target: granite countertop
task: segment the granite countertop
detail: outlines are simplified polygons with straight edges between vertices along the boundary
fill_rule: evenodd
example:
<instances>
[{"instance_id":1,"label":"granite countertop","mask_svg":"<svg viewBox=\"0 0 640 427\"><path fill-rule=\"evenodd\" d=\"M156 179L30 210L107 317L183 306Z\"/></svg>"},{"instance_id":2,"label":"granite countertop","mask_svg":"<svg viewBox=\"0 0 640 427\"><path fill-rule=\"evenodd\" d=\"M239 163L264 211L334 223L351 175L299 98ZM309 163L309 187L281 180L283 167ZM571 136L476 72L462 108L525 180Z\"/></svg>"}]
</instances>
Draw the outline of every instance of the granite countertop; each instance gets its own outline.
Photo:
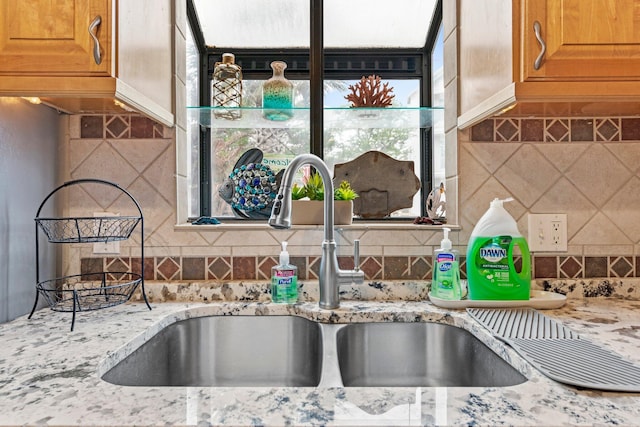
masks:
<instances>
[{"instance_id":1,"label":"granite countertop","mask_svg":"<svg viewBox=\"0 0 640 427\"><path fill-rule=\"evenodd\" d=\"M41 309L29 321L25 316L0 326L0 425L231 425L236 426L327 425L331 426L376 425L572 425L637 424L640 419L640 393L619 393L580 389L555 382L543 376L512 350L494 338L464 311L442 309L424 301L376 301L344 300L338 310L319 310L317 303L305 302L290 306L257 301L152 303L153 310L149 311L144 304L133 302L103 310L78 313L74 332L69 332L70 314ZM470 331L524 374L529 380L517 386L488 388L476 387L329 388L131 387L113 385L100 379L100 375L168 324L190 317L213 315L286 315L302 316L317 321L338 323L372 321L433 321L453 324ZM582 298L568 300L564 307L543 312L581 335L640 365L640 301L618 298Z\"/></svg>"}]
</instances>

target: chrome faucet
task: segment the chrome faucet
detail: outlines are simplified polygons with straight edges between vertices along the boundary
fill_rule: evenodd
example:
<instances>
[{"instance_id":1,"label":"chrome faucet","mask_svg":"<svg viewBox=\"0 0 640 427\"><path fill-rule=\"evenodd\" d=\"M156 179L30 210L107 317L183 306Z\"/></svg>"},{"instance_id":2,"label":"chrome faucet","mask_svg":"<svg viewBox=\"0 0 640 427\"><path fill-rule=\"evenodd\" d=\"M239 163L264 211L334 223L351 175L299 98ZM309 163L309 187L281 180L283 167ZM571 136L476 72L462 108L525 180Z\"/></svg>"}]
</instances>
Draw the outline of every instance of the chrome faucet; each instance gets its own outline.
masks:
<instances>
[{"instance_id":1,"label":"chrome faucet","mask_svg":"<svg viewBox=\"0 0 640 427\"><path fill-rule=\"evenodd\" d=\"M319 276L319 307L325 309L339 308L339 285L350 283L362 284L364 280L364 274L359 268L359 240L354 240L354 270L343 270L339 268L334 237L334 188L330 173L325 163L317 156L310 154L302 154L295 157L287 168L284 173L279 191L273 206L271 216L268 222L270 226L279 229L288 229L291 225L291 189L295 173L302 165L312 165L321 176L324 187L324 240L322 244L322 255Z\"/></svg>"}]
</instances>

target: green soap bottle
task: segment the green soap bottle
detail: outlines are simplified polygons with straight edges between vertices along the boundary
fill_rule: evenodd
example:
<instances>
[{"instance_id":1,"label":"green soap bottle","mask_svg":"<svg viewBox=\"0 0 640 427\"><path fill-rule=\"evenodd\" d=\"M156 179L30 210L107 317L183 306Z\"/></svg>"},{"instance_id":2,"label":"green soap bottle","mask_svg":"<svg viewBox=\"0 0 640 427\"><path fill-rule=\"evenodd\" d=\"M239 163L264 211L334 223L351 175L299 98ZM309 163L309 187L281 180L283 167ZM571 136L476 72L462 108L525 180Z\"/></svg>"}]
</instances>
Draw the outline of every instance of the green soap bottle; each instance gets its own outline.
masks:
<instances>
[{"instance_id":1,"label":"green soap bottle","mask_svg":"<svg viewBox=\"0 0 640 427\"><path fill-rule=\"evenodd\" d=\"M271 290L272 302L277 303L296 303L298 299L297 270L297 267L289 263L289 254L286 249L287 247L287 242L283 240L279 261L279 265L272 267L272 273Z\"/></svg>"},{"instance_id":2,"label":"green soap bottle","mask_svg":"<svg viewBox=\"0 0 640 427\"><path fill-rule=\"evenodd\" d=\"M434 258L435 262L433 270L433 277L430 294L434 297L447 300L461 300L461 293L458 250L452 249L452 244L448 236L450 229L443 227L444 237L441 242L441 247L434 251Z\"/></svg>"},{"instance_id":3,"label":"green soap bottle","mask_svg":"<svg viewBox=\"0 0 640 427\"><path fill-rule=\"evenodd\" d=\"M468 281L469 299L474 300L528 300L530 296L531 274L531 259L527 242L518 230L516 220L503 208L503 202L513 200L509 199L504 200L494 199L491 203L488 211L482 216L472 232L467 250L466 267ZM520 271L515 264L518 250L522 259Z\"/></svg>"}]
</instances>

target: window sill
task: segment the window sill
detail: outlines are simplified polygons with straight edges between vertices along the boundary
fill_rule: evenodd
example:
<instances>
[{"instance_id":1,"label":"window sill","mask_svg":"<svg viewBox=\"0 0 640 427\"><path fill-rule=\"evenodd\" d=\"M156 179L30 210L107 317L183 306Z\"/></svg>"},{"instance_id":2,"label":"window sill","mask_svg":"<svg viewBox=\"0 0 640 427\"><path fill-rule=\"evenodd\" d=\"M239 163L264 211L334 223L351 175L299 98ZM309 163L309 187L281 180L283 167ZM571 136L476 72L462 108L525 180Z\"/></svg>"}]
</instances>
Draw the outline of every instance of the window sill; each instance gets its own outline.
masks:
<instances>
[{"instance_id":1,"label":"window sill","mask_svg":"<svg viewBox=\"0 0 640 427\"><path fill-rule=\"evenodd\" d=\"M337 230L387 230L391 231L406 230L440 230L445 226L453 230L460 230L461 226L452 224L438 225L412 224L412 222L382 221L356 221L350 225L338 225L334 227ZM175 224L174 231L200 231L213 230L218 231L241 230L257 231L274 230L266 222L250 221L231 221L213 225L211 224L196 225L189 223ZM323 229L323 225L292 225L291 230L319 230Z\"/></svg>"}]
</instances>

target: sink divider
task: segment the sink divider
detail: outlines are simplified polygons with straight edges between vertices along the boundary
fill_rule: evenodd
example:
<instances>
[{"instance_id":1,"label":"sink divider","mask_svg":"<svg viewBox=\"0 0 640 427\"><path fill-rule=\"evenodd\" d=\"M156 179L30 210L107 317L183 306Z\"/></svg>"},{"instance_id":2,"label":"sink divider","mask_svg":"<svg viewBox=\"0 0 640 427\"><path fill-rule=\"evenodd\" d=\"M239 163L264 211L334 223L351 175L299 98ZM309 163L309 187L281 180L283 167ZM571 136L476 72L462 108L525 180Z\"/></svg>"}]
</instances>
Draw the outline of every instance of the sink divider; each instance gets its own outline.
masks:
<instances>
[{"instance_id":1,"label":"sink divider","mask_svg":"<svg viewBox=\"0 0 640 427\"><path fill-rule=\"evenodd\" d=\"M348 325L345 324L331 324L319 323L321 330L323 352L322 357L322 372L320 382L318 387L343 387L342 377L340 371L337 348L337 335L338 331Z\"/></svg>"}]
</instances>

